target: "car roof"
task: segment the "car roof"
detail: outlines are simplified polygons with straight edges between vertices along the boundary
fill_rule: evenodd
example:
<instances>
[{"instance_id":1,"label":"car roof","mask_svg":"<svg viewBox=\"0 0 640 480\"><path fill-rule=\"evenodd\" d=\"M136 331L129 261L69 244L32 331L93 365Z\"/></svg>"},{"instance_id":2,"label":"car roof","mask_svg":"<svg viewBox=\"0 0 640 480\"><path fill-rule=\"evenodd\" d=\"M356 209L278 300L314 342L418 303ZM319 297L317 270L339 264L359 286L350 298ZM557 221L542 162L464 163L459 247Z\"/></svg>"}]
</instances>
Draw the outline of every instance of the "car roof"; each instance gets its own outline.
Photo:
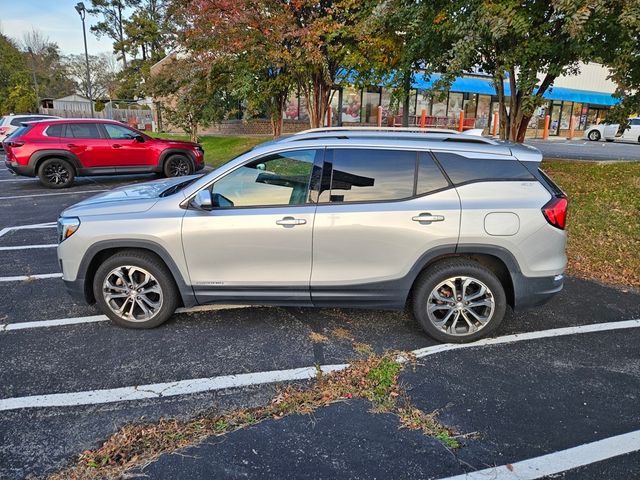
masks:
<instances>
[{"instance_id":1,"label":"car roof","mask_svg":"<svg viewBox=\"0 0 640 480\"><path fill-rule=\"evenodd\" d=\"M68 118L52 117L52 118L36 122L39 123L45 122L54 123L99 123L112 124L125 125L124 123L114 120L107 119L85 118ZM35 122L24 122L27 123L37 123Z\"/></svg>"},{"instance_id":2,"label":"car roof","mask_svg":"<svg viewBox=\"0 0 640 480\"><path fill-rule=\"evenodd\" d=\"M474 152L479 154L494 155L505 157L515 157L519 160L526 161L540 162L542 158L540 151L535 148L526 145L503 141L479 135L471 135L447 129L433 129L385 127L329 127L308 130L284 137L258 146L254 150L258 153L261 149L265 152L288 146L331 147L344 147L349 146L361 148L365 147L414 148L420 150L443 150L456 152Z\"/></svg>"}]
</instances>

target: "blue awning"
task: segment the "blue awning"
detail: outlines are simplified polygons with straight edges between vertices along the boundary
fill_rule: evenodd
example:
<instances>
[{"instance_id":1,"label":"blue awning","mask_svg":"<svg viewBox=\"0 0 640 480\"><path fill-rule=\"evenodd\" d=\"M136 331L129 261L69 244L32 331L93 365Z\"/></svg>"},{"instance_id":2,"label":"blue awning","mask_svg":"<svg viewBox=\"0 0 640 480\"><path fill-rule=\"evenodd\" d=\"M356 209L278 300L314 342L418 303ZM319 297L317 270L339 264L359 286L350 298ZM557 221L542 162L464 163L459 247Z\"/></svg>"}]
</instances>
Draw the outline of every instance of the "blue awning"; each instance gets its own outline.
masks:
<instances>
[{"instance_id":1,"label":"blue awning","mask_svg":"<svg viewBox=\"0 0 640 480\"><path fill-rule=\"evenodd\" d=\"M617 104L621 101L608 93L574 89L562 87L550 87L543 95L544 98L550 100L561 100L582 103L587 103L593 105L612 106ZM474 93L488 95L497 95L491 79L469 77L459 77L455 79L450 88L450 92ZM412 86L417 89L428 89L432 88L434 83L441 78L441 75L433 73L427 80L424 76L418 74ZM505 95L510 96L510 91L509 84L505 81Z\"/></svg>"}]
</instances>

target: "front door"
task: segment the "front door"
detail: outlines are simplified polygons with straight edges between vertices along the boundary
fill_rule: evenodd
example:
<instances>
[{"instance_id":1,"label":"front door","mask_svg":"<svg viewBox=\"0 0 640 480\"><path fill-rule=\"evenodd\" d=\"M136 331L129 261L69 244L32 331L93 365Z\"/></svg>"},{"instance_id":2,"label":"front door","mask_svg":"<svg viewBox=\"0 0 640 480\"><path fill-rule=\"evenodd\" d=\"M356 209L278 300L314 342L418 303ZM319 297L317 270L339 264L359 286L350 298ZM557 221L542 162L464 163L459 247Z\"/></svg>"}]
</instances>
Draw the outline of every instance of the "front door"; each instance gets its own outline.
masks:
<instances>
[{"instance_id":1,"label":"front door","mask_svg":"<svg viewBox=\"0 0 640 480\"><path fill-rule=\"evenodd\" d=\"M108 136L113 153L113 165L117 167L141 167L155 165L151 158L155 159L154 151L144 142L138 141L143 138L139 133L123 125L105 123L103 126Z\"/></svg>"},{"instance_id":2,"label":"front door","mask_svg":"<svg viewBox=\"0 0 640 480\"><path fill-rule=\"evenodd\" d=\"M191 281L199 302L231 301L242 302L247 297L254 303L287 303L295 305L308 305L310 301L309 286L312 258L312 233L316 204L309 202L309 188L314 162L321 161L322 150L307 149L288 151L259 158L233 170L217 180L210 186L214 207L211 211L187 210L182 227L183 247Z\"/></svg>"}]
</instances>

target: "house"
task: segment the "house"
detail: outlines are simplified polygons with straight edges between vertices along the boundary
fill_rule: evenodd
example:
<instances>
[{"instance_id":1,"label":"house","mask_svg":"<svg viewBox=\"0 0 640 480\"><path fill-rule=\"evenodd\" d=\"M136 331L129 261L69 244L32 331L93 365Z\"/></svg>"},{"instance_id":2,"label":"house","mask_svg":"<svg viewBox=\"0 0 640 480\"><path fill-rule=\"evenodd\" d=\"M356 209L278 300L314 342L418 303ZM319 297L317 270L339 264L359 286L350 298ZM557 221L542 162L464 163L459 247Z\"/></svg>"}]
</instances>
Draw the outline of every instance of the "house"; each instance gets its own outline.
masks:
<instances>
[{"instance_id":1,"label":"house","mask_svg":"<svg viewBox=\"0 0 640 480\"><path fill-rule=\"evenodd\" d=\"M53 99L53 109L58 110L63 110L68 112L89 113L90 115L91 109L91 101L87 98L83 96L77 94L73 94L57 99Z\"/></svg>"}]
</instances>

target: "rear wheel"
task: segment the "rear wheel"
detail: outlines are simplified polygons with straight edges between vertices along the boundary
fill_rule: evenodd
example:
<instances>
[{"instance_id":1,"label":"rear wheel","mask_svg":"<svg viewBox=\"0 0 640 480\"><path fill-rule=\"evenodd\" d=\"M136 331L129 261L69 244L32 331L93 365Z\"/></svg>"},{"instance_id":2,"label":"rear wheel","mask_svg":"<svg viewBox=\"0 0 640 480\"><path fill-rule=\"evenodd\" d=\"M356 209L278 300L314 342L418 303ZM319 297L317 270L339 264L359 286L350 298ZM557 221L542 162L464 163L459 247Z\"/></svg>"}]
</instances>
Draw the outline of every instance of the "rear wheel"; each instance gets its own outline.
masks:
<instances>
[{"instance_id":1,"label":"rear wheel","mask_svg":"<svg viewBox=\"0 0 640 480\"><path fill-rule=\"evenodd\" d=\"M193 167L192 163L189 158L184 155L179 154L170 155L165 162L164 167L164 173L166 177L176 177L190 175L193 173Z\"/></svg>"},{"instance_id":2,"label":"rear wheel","mask_svg":"<svg viewBox=\"0 0 640 480\"><path fill-rule=\"evenodd\" d=\"M599 131L597 130L592 130L588 135L588 139L592 141L599 141L601 137L601 135Z\"/></svg>"},{"instance_id":3,"label":"rear wheel","mask_svg":"<svg viewBox=\"0 0 640 480\"><path fill-rule=\"evenodd\" d=\"M152 255L141 251L127 251L113 255L101 264L95 274L93 285L94 296L99 307L115 324L129 328L143 329L156 327L166 321L173 314L179 303L179 296L176 285L170 272L162 262Z\"/></svg>"},{"instance_id":4,"label":"rear wheel","mask_svg":"<svg viewBox=\"0 0 640 480\"><path fill-rule=\"evenodd\" d=\"M451 260L437 264L423 273L417 281L413 294L413 314L428 335L439 341L450 343L463 343L473 341L489 335L500 325L506 310L506 297L503 286L493 272L475 262L468 260Z\"/></svg>"},{"instance_id":5,"label":"rear wheel","mask_svg":"<svg viewBox=\"0 0 640 480\"><path fill-rule=\"evenodd\" d=\"M72 165L66 160L59 158L49 158L41 164L38 170L38 176L42 185L49 188L57 189L70 187L73 183L75 176L75 171Z\"/></svg>"}]
</instances>

